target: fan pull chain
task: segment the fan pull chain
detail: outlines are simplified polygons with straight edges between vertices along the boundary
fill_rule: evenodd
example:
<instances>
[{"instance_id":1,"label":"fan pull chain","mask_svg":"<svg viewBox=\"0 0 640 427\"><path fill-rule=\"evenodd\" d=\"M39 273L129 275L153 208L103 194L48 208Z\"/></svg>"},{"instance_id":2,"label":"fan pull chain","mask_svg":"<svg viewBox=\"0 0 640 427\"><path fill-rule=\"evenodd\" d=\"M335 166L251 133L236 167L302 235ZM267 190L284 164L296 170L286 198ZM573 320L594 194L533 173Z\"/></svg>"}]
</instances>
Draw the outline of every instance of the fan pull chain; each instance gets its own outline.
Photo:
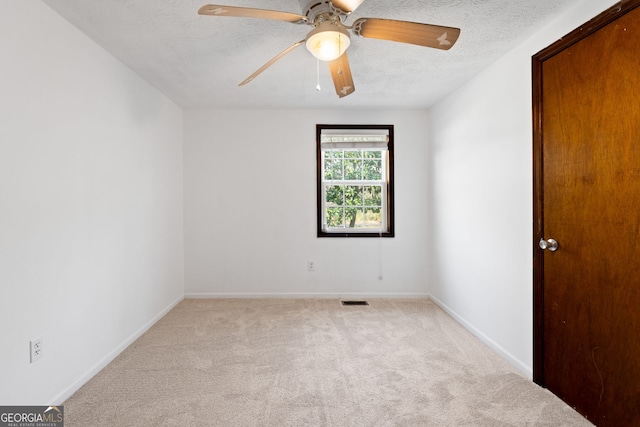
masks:
<instances>
[{"instance_id":1,"label":"fan pull chain","mask_svg":"<svg viewBox=\"0 0 640 427\"><path fill-rule=\"evenodd\" d=\"M321 60L317 59L317 84L316 89L317 91L321 91L320 80L320 61Z\"/></svg>"}]
</instances>

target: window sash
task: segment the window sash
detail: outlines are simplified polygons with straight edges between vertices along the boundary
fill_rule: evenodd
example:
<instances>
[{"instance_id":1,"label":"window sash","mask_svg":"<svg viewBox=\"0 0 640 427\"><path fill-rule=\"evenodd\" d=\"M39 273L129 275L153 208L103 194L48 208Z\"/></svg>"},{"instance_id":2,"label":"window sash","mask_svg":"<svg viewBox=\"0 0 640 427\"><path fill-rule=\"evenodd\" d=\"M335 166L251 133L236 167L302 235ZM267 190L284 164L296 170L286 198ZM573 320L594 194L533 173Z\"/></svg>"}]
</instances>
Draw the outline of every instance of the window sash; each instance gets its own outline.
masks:
<instances>
[{"instance_id":1,"label":"window sash","mask_svg":"<svg viewBox=\"0 0 640 427\"><path fill-rule=\"evenodd\" d=\"M382 147L372 146L370 140L360 143L344 142L340 140L345 135L336 135L334 140L322 147L322 202L323 208L321 212L322 217L321 222L323 231L330 232L342 232L346 231L359 233L368 232L375 232L379 233L386 230L387 218L387 155L387 134L371 137L378 143L382 144ZM339 205L329 205L327 198L327 189L333 186L347 187L351 186L360 187L374 186L380 188L381 205L366 206L364 201L365 193L362 194L362 203L354 205L347 205L344 201ZM345 179L346 162L350 160L360 160L362 164L366 160L380 160L380 179ZM346 210L355 209L361 213L362 222L368 209L380 209L380 227L367 227L357 224L353 227L346 226ZM327 160L342 160L342 179L327 179ZM330 209L342 209L343 226L329 226L327 214ZM365 158L363 151L373 151L381 153L380 157ZM341 157L335 158L327 158L325 154L329 152L343 153ZM359 157L351 158L344 154L350 151L361 153ZM363 136L359 134L355 138L362 138ZM379 141L384 137L384 142ZM360 170L362 175L365 170Z\"/></svg>"},{"instance_id":2,"label":"window sash","mask_svg":"<svg viewBox=\"0 0 640 427\"><path fill-rule=\"evenodd\" d=\"M386 231L387 217L387 185L385 181L325 181L322 186L322 198L323 202L322 217L322 230L329 232L345 232L345 231L357 233L375 232L378 233ZM348 205L344 203L340 205L329 205L327 202L327 188L333 186L373 186L381 188L380 196L381 198L381 204L368 206L364 204L364 193L362 203L357 205ZM343 218L343 227L331 226L328 225L327 214L328 209L356 209L364 214L367 210L380 209L380 227L366 227L362 226L348 227L345 225L347 217Z\"/></svg>"}]
</instances>

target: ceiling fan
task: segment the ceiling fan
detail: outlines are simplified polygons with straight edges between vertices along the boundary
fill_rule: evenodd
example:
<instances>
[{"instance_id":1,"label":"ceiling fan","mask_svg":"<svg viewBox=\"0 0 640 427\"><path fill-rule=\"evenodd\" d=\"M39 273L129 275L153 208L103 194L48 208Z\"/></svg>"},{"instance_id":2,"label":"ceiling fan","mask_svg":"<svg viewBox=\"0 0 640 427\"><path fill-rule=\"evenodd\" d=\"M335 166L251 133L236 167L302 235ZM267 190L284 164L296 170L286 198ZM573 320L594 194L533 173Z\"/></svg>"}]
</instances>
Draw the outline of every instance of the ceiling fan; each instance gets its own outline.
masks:
<instances>
[{"instance_id":1,"label":"ceiling fan","mask_svg":"<svg viewBox=\"0 0 640 427\"><path fill-rule=\"evenodd\" d=\"M238 85L242 86L248 83L284 56L302 44L306 44L307 48L317 59L328 62L336 92L340 98L352 94L355 90L346 50L350 44L350 31L359 36L406 43L445 50L450 49L459 38L460 28L449 27L404 21L374 18L360 18L355 20L351 26L345 25L344 20L365 0L299 0L303 14L251 8L217 5L204 5L197 11L201 15L242 17L275 20L297 24L310 25L314 27L303 40L298 41L277 55Z\"/></svg>"}]
</instances>

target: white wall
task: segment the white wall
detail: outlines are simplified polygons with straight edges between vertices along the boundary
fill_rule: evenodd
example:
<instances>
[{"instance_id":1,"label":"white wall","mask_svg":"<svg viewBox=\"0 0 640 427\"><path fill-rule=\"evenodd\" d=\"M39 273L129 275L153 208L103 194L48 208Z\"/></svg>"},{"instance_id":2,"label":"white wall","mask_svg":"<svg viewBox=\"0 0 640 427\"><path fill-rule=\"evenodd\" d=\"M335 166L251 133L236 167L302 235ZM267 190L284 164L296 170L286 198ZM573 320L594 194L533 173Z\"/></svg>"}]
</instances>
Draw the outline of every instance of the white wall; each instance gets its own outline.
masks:
<instances>
[{"instance_id":1,"label":"white wall","mask_svg":"<svg viewBox=\"0 0 640 427\"><path fill-rule=\"evenodd\" d=\"M425 164L427 158L426 133L426 111L374 111L360 112L338 111L218 111L194 110L184 112L185 170L185 296L387 296L427 295L426 274L427 224L426 217L427 178ZM336 124L395 124L395 238L316 238L316 160L315 125ZM308 260L315 261L316 272L307 272Z\"/></svg>"},{"instance_id":2,"label":"white wall","mask_svg":"<svg viewBox=\"0 0 640 427\"><path fill-rule=\"evenodd\" d=\"M0 20L0 252L0 405L58 404L183 296L182 171L182 113L180 109L39 1L3 1ZM44 356L34 364L29 364L29 340L41 336L44 340Z\"/></svg>"},{"instance_id":3,"label":"white wall","mask_svg":"<svg viewBox=\"0 0 640 427\"><path fill-rule=\"evenodd\" d=\"M614 4L612 0L588 0L558 18L429 111L430 183L430 293L442 306L526 374L532 376L532 286L533 239L532 234L532 137L531 56Z\"/></svg>"}]
</instances>

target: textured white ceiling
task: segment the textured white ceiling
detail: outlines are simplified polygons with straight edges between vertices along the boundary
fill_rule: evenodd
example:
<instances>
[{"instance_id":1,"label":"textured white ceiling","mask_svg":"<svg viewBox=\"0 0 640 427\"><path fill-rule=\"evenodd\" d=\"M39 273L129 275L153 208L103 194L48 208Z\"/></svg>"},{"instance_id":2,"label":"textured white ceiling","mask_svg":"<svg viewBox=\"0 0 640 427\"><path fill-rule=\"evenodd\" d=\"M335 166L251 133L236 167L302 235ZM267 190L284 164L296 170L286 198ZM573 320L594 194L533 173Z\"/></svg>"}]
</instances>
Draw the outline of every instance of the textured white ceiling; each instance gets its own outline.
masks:
<instances>
[{"instance_id":1,"label":"textured white ceiling","mask_svg":"<svg viewBox=\"0 0 640 427\"><path fill-rule=\"evenodd\" d=\"M249 84L239 88L239 83L282 50L305 37L312 27L281 22L244 18L201 16L196 11L209 1L195 0L42 0L49 6L181 106L188 108L262 109L267 108L360 108L427 108L468 80L555 16L581 0L366 0L346 21L347 26L360 17L388 18L462 28L457 45L447 51L354 36L348 51L356 92L340 100L335 93L327 65L320 63L321 92L317 91L316 61L303 45L280 60ZM299 2L295 0L223 0L215 3L301 13Z\"/></svg>"}]
</instances>

